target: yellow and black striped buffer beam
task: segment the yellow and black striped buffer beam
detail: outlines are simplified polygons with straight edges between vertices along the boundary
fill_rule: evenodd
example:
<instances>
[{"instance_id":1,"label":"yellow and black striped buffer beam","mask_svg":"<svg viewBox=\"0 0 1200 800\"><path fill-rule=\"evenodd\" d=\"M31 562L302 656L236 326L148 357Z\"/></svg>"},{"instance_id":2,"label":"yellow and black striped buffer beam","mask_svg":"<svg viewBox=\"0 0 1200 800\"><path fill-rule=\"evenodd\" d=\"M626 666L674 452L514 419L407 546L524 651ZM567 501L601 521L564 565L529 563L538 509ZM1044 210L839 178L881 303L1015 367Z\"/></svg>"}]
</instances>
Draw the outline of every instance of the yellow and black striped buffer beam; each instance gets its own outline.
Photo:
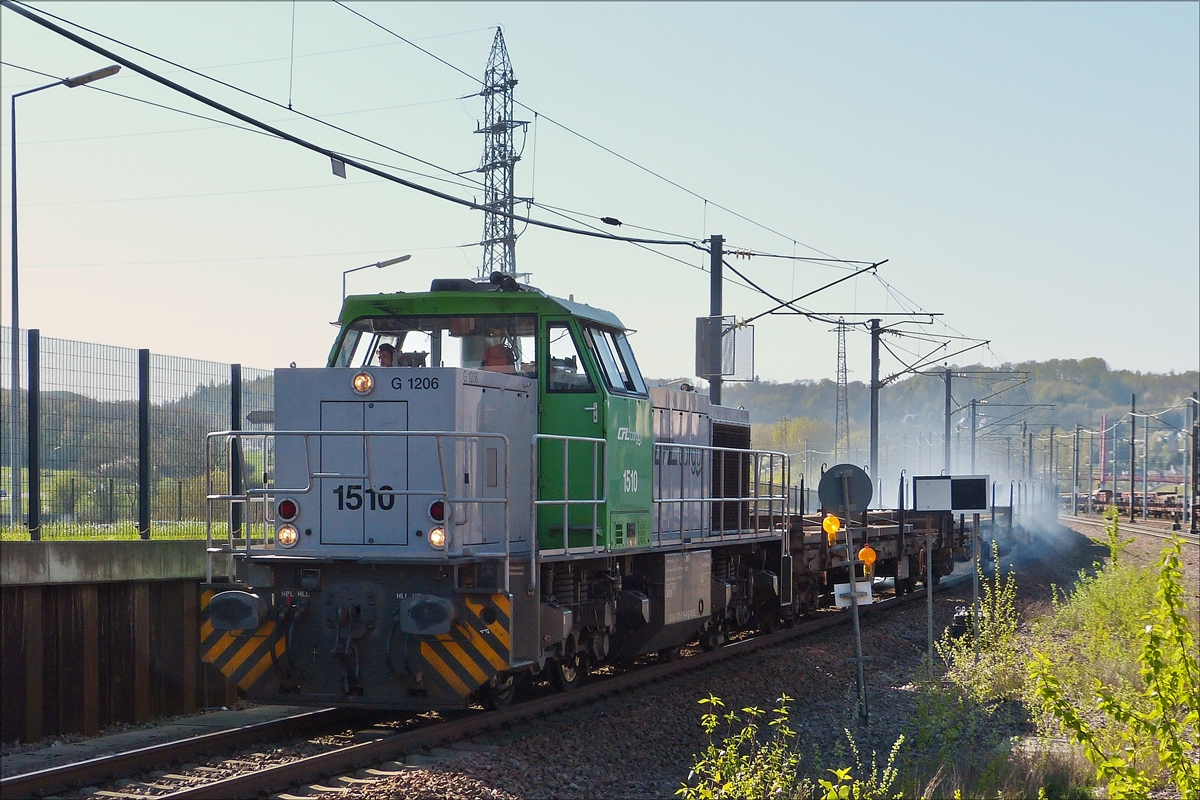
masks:
<instances>
[{"instance_id":1,"label":"yellow and black striped buffer beam","mask_svg":"<svg viewBox=\"0 0 1200 800\"><path fill-rule=\"evenodd\" d=\"M507 594L468 595L464 598L465 614L450 632L420 642L420 658L428 667L425 673L442 691L433 690L438 694L465 698L495 675L511 667L511 596Z\"/></svg>"},{"instance_id":2,"label":"yellow and black striped buffer beam","mask_svg":"<svg viewBox=\"0 0 1200 800\"><path fill-rule=\"evenodd\" d=\"M240 632L220 631L214 629L208 614L208 606L216 591L212 589L207 589L202 592L200 605L201 617L200 637L201 641L200 654L203 662L212 664L232 682L244 691L249 690L286 651L286 639L271 620L264 622L257 630Z\"/></svg>"}]
</instances>

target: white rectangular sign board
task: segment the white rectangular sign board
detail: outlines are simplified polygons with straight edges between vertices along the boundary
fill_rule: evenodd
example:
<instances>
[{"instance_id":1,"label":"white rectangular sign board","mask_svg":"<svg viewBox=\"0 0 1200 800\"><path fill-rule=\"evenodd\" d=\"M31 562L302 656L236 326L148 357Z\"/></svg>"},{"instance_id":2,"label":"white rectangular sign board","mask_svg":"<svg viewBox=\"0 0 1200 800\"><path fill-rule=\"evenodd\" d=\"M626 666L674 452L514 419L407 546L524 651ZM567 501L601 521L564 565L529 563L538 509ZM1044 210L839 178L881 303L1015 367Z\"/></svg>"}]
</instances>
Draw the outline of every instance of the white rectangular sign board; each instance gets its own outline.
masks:
<instances>
[{"instance_id":1,"label":"white rectangular sign board","mask_svg":"<svg viewBox=\"0 0 1200 800\"><path fill-rule=\"evenodd\" d=\"M849 607L852 603L850 595L850 582L834 584L835 607ZM871 580L859 580L855 582L858 595L857 602L861 605L873 603Z\"/></svg>"},{"instance_id":2,"label":"white rectangular sign board","mask_svg":"<svg viewBox=\"0 0 1200 800\"><path fill-rule=\"evenodd\" d=\"M948 476L937 476L933 477L913 477L913 490L914 510L920 512L951 511L951 482Z\"/></svg>"},{"instance_id":3,"label":"white rectangular sign board","mask_svg":"<svg viewBox=\"0 0 1200 800\"><path fill-rule=\"evenodd\" d=\"M913 478L913 492L914 512L968 512L985 511L989 508L988 489L991 477L985 474L975 476L926 476Z\"/></svg>"}]
</instances>

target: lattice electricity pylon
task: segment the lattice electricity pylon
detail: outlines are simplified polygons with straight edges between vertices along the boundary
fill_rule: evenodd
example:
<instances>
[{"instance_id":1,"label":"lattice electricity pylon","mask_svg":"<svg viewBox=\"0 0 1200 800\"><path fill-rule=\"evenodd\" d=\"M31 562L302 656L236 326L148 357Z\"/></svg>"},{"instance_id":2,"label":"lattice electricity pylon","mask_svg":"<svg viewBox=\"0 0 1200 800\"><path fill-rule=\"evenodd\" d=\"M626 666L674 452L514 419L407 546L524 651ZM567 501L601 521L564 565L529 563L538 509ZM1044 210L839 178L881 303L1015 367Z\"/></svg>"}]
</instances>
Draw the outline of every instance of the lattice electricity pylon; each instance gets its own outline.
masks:
<instances>
[{"instance_id":1,"label":"lattice electricity pylon","mask_svg":"<svg viewBox=\"0 0 1200 800\"><path fill-rule=\"evenodd\" d=\"M498 27L493 43L484 79L484 87L480 94L484 99L485 107L484 123L475 132L485 134L484 152L478 172L484 175L484 226L481 244L484 249L479 275L480 279L488 279L493 272L516 276L513 215L516 199L514 195L514 166L520 158L513 147L513 130L528 123L513 120L513 88L517 85L502 34Z\"/></svg>"},{"instance_id":2,"label":"lattice electricity pylon","mask_svg":"<svg viewBox=\"0 0 1200 800\"><path fill-rule=\"evenodd\" d=\"M845 334L849 327L845 322L840 316L836 329L838 346L837 353L836 411L835 418L835 446L834 459L835 463L844 463L849 457L849 444L848 389L845 338Z\"/></svg>"}]
</instances>

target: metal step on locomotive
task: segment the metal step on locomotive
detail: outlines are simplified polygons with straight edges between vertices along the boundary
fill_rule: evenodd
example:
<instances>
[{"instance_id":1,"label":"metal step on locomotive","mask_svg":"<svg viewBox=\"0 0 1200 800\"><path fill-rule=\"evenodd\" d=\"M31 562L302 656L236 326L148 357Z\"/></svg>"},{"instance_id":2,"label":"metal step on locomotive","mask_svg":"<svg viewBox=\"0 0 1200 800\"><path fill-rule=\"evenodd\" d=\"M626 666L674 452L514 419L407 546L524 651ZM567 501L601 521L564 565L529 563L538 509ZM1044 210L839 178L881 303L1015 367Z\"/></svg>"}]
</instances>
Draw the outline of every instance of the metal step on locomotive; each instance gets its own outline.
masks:
<instances>
[{"instance_id":1,"label":"metal step on locomotive","mask_svg":"<svg viewBox=\"0 0 1200 800\"><path fill-rule=\"evenodd\" d=\"M202 603L201 653L256 702L431 710L507 704L521 679L547 679L567 691L595 667L657 652L669 657L688 641L714 648L735 631L776 626L831 600L832 586L849 577L850 555L797 507L788 455L751 448L749 412L713 404L689 388L647 388L621 321L609 312L546 294L496 274L491 282L439 278L426 292L347 297L326 368L275 370L274 430L209 434L209 573ZM876 575L892 575L901 592L925 574L925 539L892 512L856 527L850 550L868 541L878 554ZM945 515L936 518L935 575L947 574L966 537Z\"/></svg>"}]
</instances>

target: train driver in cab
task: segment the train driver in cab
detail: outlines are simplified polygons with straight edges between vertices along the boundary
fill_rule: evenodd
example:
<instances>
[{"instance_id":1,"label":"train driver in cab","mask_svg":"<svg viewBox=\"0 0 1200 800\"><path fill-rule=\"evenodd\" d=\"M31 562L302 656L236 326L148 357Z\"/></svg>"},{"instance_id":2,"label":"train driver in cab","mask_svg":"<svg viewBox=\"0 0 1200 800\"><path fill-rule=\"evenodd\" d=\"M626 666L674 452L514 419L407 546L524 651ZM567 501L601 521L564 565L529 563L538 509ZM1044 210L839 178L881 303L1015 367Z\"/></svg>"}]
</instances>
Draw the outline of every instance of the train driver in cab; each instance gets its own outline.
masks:
<instances>
[{"instance_id":1,"label":"train driver in cab","mask_svg":"<svg viewBox=\"0 0 1200 800\"><path fill-rule=\"evenodd\" d=\"M388 343L382 343L377 347L376 354L380 367L390 367L394 366L395 352L394 346Z\"/></svg>"},{"instance_id":2,"label":"train driver in cab","mask_svg":"<svg viewBox=\"0 0 1200 800\"><path fill-rule=\"evenodd\" d=\"M497 372L514 373L516 369L516 354L512 347L504 341L488 346L485 351L481 365L482 369Z\"/></svg>"}]
</instances>

